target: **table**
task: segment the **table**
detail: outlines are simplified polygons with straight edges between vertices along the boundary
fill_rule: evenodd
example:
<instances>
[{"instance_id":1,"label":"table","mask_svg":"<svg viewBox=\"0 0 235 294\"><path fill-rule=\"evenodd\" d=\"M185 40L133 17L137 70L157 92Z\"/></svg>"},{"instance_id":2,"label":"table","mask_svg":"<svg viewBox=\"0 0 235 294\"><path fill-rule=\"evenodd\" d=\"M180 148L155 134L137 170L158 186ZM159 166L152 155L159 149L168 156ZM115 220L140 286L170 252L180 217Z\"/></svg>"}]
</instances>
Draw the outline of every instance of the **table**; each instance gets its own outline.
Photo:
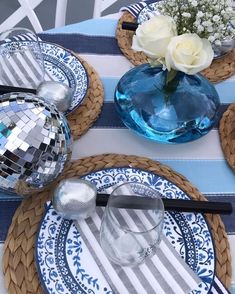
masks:
<instances>
[{"instance_id":1,"label":"table","mask_svg":"<svg viewBox=\"0 0 235 294\"><path fill-rule=\"evenodd\" d=\"M168 165L185 176L207 197L213 201L217 198L221 198L225 201L230 201L235 205L235 176L228 166L224 158L220 145L217 127L204 137L196 141L181 145L164 145L149 141L135 134L123 126L115 111L113 102L114 90L118 80L128 70L133 67L129 61L122 55L117 45L115 37L115 30L120 13L96 19L92 19L76 24L48 31L41 35L43 40L57 43L67 48L79 53L81 57L94 67L100 76L104 86L105 92L105 101L100 117L90 130L78 140L74 142L72 158L74 160L82 157L104 153L130 154L140 156L145 156ZM2 256L4 242L10 222L15 210L21 201L19 197L14 197L1 193L0 196L0 256ZM222 104L226 107L231 103L235 101L233 90L235 86L235 76L216 85ZM229 238L233 260L233 264L232 293L235 293L235 213L231 216L223 218ZM0 293L5 294L2 272L0 273Z\"/></svg>"}]
</instances>

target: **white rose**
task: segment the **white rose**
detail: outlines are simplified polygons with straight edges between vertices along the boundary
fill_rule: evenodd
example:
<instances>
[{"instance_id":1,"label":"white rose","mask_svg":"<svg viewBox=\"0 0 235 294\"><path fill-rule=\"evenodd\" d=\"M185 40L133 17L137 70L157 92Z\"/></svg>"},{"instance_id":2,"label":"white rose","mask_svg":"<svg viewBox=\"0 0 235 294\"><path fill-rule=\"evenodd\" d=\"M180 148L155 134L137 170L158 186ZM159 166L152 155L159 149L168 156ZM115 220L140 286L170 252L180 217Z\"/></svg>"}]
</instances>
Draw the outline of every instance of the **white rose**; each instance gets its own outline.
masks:
<instances>
[{"instance_id":1,"label":"white rose","mask_svg":"<svg viewBox=\"0 0 235 294\"><path fill-rule=\"evenodd\" d=\"M168 71L172 69L181 71L187 74L192 75L210 66L214 56L214 52L210 43L207 39L202 39L196 34L182 34L184 35L177 36L172 38L167 48L166 53L165 60Z\"/></svg>"},{"instance_id":2,"label":"white rose","mask_svg":"<svg viewBox=\"0 0 235 294\"><path fill-rule=\"evenodd\" d=\"M154 59L161 58L165 56L166 49L170 41L173 36L177 35L176 25L172 17L161 15L157 15L137 27L136 33L133 37L132 48L136 51L141 51L145 53L149 57Z\"/></svg>"}]
</instances>

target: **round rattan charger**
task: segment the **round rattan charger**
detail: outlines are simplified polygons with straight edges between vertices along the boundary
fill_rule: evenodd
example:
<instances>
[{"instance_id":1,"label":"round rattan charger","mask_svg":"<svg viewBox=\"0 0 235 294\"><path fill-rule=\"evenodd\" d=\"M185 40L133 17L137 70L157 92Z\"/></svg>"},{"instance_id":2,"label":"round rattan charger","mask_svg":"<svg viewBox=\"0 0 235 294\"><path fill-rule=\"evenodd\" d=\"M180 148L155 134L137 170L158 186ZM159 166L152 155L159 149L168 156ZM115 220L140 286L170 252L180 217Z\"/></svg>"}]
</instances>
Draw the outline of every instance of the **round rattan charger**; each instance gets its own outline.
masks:
<instances>
[{"instance_id":1,"label":"round rattan charger","mask_svg":"<svg viewBox=\"0 0 235 294\"><path fill-rule=\"evenodd\" d=\"M235 173L235 103L232 103L224 113L221 120L220 121L219 130L220 140L224 155L229 165Z\"/></svg>"},{"instance_id":2,"label":"round rattan charger","mask_svg":"<svg viewBox=\"0 0 235 294\"><path fill-rule=\"evenodd\" d=\"M119 20L118 25L116 31L116 36L120 49L125 56L129 59L132 64L137 65L143 64L148 62L147 58L145 54L141 52L136 52L131 49L132 38L135 32L122 29L122 22L136 22L135 17L128 12L124 12ZM233 51L221 58L213 61L210 67L201 72L205 76L212 82L216 83L226 79L233 75L235 72L235 48Z\"/></svg>"},{"instance_id":3,"label":"round rattan charger","mask_svg":"<svg viewBox=\"0 0 235 294\"><path fill-rule=\"evenodd\" d=\"M35 265L34 256L35 237L44 211L44 203L52 198L54 187L50 187L43 191L33 195L30 198L24 199L14 215L5 244L3 260L3 269L5 277L5 284L10 294L33 294L44 293L40 285ZM76 176L81 176L91 172L106 168L117 167L125 167L130 166L146 170L154 173L167 179L175 184L194 199L201 200L205 200L204 196L183 176L174 171L170 168L155 161L142 157L131 156L112 154L105 154L96 156L89 157L72 162L68 165L62 176L56 181L58 182L64 178L68 178ZM231 281L231 260L228 240L223 223L219 215L208 215L206 217L211 228L214 239L217 260L216 265L216 274L229 289Z\"/></svg>"},{"instance_id":4,"label":"round rattan charger","mask_svg":"<svg viewBox=\"0 0 235 294\"><path fill-rule=\"evenodd\" d=\"M70 114L68 115L68 119L74 140L77 139L89 129L93 123L98 117L101 111L101 108L103 104L103 99L104 93L102 84L98 75L94 69L85 61L81 58L80 58L78 54L72 52L72 54L76 56L81 62L85 68L87 72L89 79L89 86L87 94L84 100L80 106Z\"/></svg>"}]
</instances>

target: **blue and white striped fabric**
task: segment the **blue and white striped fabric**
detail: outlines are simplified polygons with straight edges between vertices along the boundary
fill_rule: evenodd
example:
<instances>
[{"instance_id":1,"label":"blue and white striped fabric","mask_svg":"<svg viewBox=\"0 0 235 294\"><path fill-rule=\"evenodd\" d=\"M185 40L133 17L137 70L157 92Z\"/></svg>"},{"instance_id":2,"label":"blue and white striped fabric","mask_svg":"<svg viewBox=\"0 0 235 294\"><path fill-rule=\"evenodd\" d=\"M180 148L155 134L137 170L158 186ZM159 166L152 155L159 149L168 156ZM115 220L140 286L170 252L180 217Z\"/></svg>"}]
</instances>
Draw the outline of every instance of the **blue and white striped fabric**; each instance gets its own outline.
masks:
<instances>
[{"instance_id":1,"label":"blue and white striped fabric","mask_svg":"<svg viewBox=\"0 0 235 294\"><path fill-rule=\"evenodd\" d=\"M4 38L4 32L2 36L2 40L0 42L0 84L18 87L31 88L37 88L40 83L44 80L44 74L43 61L39 43L36 35L29 33L20 33L10 38Z\"/></svg>"},{"instance_id":2,"label":"blue and white striped fabric","mask_svg":"<svg viewBox=\"0 0 235 294\"><path fill-rule=\"evenodd\" d=\"M230 293L224 286L219 279L215 276L214 280L214 284L211 290L211 294L217 294Z\"/></svg>"},{"instance_id":3,"label":"blue and white striped fabric","mask_svg":"<svg viewBox=\"0 0 235 294\"><path fill-rule=\"evenodd\" d=\"M145 1L141 1L130 5L126 7L121 8L121 11L128 11L133 15L137 17L141 10L147 6L152 3L154 3L157 1L155 0L147 0Z\"/></svg>"},{"instance_id":4,"label":"blue and white striped fabric","mask_svg":"<svg viewBox=\"0 0 235 294\"><path fill-rule=\"evenodd\" d=\"M43 40L57 43L67 48L78 52L82 58L95 68L102 80L104 86L105 96L105 100L100 117L90 130L78 140L74 142L72 159L104 153L130 154L140 156L145 156L168 165L185 176L210 200L216 200L229 201L235 204L235 175L228 166L222 152L220 144L217 126L207 135L196 141L180 145L164 145L149 141L136 135L124 126L116 114L113 100L115 87L121 76L133 66L121 53L118 47L115 37L115 31L119 14L103 18L95 19L53 30L41 35ZM0 208L0 239L3 244L11 219L16 208L20 202L19 198L13 198L7 195L1 194L0 199L1 203ZM235 96L234 92L235 84L235 76L229 79L216 85L222 103L221 113L227 108L229 104L235 102ZM229 240L231 245L233 276L232 283L232 293L235 293L235 212L230 216L223 217L224 224L229 235ZM0 293L3 294L2 285L0 281ZM226 293L218 290L212 293Z\"/></svg>"}]
</instances>

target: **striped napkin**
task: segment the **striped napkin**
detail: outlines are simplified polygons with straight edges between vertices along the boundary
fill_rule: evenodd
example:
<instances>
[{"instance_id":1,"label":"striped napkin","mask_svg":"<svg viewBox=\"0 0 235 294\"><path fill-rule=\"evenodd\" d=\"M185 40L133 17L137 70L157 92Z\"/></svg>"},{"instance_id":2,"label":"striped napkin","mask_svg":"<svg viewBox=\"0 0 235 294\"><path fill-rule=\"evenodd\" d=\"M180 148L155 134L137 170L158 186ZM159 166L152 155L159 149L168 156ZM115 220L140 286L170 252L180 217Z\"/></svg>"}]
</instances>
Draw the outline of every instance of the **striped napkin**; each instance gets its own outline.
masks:
<instances>
[{"instance_id":1,"label":"striped napkin","mask_svg":"<svg viewBox=\"0 0 235 294\"><path fill-rule=\"evenodd\" d=\"M43 59L40 58L40 52L38 49L38 45L32 34L28 33L29 34L21 34L11 39L7 38L0 42L0 84L5 85L20 87L31 88L37 88L40 83L44 80L44 72ZM23 41L31 41L28 45Z\"/></svg>"},{"instance_id":2,"label":"striped napkin","mask_svg":"<svg viewBox=\"0 0 235 294\"><path fill-rule=\"evenodd\" d=\"M101 248L99 240L99 233L102 217L105 209L97 206L96 212L93 216L85 220L77 222L76 224L83 240L101 271L112 289L114 293L119 293L123 294L127 293L136 294L154 293L161 294L167 293L168 294L180 294L187 293L196 288L201 281L200 279L183 260L168 241L165 236L163 236L158 248L157 253L150 258L147 258L143 264L133 267L124 267L111 263Z\"/></svg>"},{"instance_id":3,"label":"striped napkin","mask_svg":"<svg viewBox=\"0 0 235 294\"><path fill-rule=\"evenodd\" d=\"M149 12L150 16L152 15L151 13L152 11L150 7L147 6L153 3L159 2L161 0L155 1L157 0L145 0L147 1L142 1L132 4L128 6L124 7L121 8L120 11L127 11L131 13L131 14L137 18L140 12L145 8L149 8Z\"/></svg>"}]
</instances>

